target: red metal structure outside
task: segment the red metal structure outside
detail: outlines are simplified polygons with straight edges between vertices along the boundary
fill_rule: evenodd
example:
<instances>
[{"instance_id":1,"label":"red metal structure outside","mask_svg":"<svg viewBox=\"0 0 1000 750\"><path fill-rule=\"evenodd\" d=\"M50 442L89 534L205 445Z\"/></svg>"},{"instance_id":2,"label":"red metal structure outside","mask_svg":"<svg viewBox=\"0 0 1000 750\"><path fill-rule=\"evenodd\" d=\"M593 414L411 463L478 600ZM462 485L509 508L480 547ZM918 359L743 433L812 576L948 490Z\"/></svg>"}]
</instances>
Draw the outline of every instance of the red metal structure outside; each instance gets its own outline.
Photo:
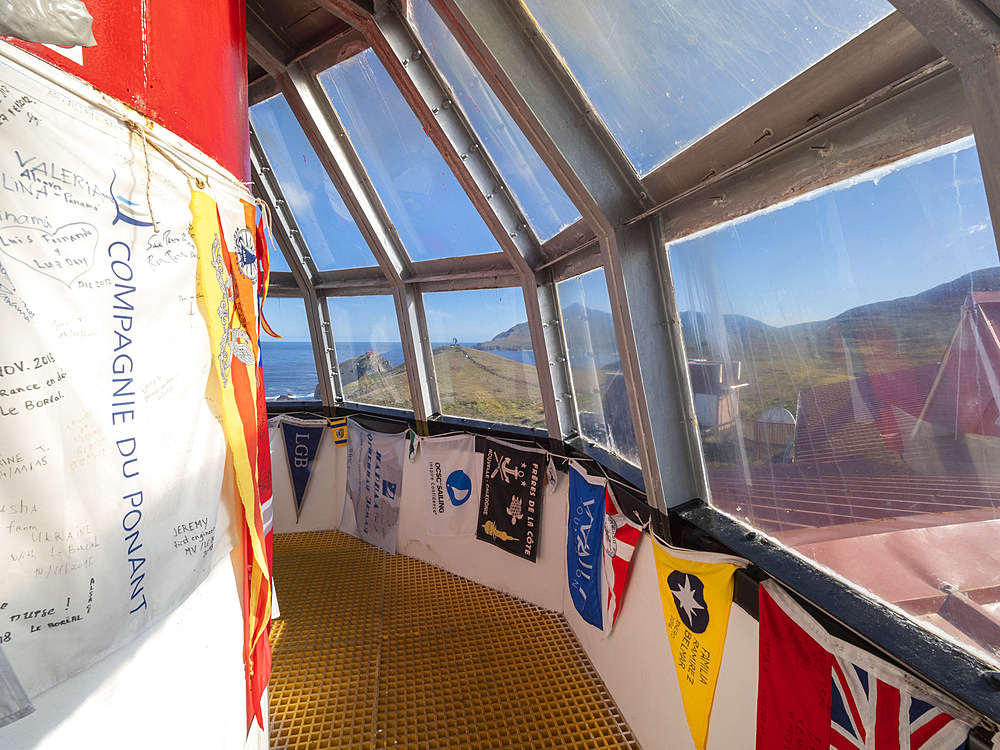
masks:
<instances>
[{"instance_id":1,"label":"red metal structure outside","mask_svg":"<svg viewBox=\"0 0 1000 750\"><path fill-rule=\"evenodd\" d=\"M249 180L249 157L245 7L240 0L141 0L132 3L113 0L85 0L94 21L93 30L98 46L82 49L82 65L42 45L13 41L23 48L85 80L152 119L201 149L242 180Z\"/></svg>"}]
</instances>

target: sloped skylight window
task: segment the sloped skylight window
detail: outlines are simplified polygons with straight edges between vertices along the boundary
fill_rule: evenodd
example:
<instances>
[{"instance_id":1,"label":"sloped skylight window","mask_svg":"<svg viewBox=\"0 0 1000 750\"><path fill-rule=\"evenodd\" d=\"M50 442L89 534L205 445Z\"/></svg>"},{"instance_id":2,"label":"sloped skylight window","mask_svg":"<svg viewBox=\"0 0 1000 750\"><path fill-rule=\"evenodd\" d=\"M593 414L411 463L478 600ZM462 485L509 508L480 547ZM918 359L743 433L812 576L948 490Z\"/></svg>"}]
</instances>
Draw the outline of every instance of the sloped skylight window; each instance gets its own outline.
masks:
<instances>
[{"instance_id":1,"label":"sloped skylight window","mask_svg":"<svg viewBox=\"0 0 1000 750\"><path fill-rule=\"evenodd\" d=\"M414 0L408 4L411 20L432 60L454 91L458 102L513 193L540 241L546 241L580 218L580 214L486 83L427 0Z\"/></svg>"},{"instance_id":2,"label":"sloped skylight window","mask_svg":"<svg viewBox=\"0 0 1000 750\"><path fill-rule=\"evenodd\" d=\"M394 303L392 296L328 297L327 304L331 319L344 398L348 402L377 405L412 410L412 404Z\"/></svg>"},{"instance_id":3,"label":"sloped skylight window","mask_svg":"<svg viewBox=\"0 0 1000 750\"><path fill-rule=\"evenodd\" d=\"M497 252L500 248L447 165L374 53L369 49L322 72L318 77L342 122L411 259L416 261Z\"/></svg>"},{"instance_id":4,"label":"sloped skylight window","mask_svg":"<svg viewBox=\"0 0 1000 750\"><path fill-rule=\"evenodd\" d=\"M423 297L429 335L431 340L441 408L444 414L483 420L545 429L545 418L522 292L519 288L427 293Z\"/></svg>"},{"instance_id":5,"label":"sloped skylight window","mask_svg":"<svg viewBox=\"0 0 1000 750\"><path fill-rule=\"evenodd\" d=\"M250 119L311 254L320 271L375 266L376 262L354 221L283 96L278 95L250 107Z\"/></svg>"},{"instance_id":6,"label":"sloped skylight window","mask_svg":"<svg viewBox=\"0 0 1000 750\"><path fill-rule=\"evenodd\" d=\"M561 0L557 2L523 0L542 30L551 39L636 170L643 176L893 11L886 0L820 0L812 3L799 0L719 0L709 3L698 0Z\"/></svg>"}]
</instances>

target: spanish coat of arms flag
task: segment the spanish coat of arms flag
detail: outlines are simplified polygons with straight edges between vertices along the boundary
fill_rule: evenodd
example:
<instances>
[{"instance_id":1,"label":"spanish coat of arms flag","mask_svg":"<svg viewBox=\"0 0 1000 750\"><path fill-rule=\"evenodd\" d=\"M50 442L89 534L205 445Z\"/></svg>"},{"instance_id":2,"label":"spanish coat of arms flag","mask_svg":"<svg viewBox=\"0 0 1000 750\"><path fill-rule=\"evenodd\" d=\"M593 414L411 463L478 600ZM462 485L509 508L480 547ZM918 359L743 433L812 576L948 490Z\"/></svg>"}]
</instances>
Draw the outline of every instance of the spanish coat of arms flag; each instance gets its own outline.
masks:
<instances>
[{"instance_id":1,"label":"spanish coat of arms flag","mask_svg":"<svg viewBox=\"0 0 1000 750\"><path fill-rule=\"evenodd\" d=\"M733 576L738 568L745 566L746 562L739 558L712 553L675 548L664 544L654 537L653 549L667 634L670 642L686 717L695 747L699 750L705 750L710 717L728 625L733 593Z\"/></svg>"},{"instance_id":2,"label":"spanish coat of arms flag","mask_svg":"<svg viewBox=\"0 0 1000 750\"><path fill-rule=\"evenodd\" d=\"M215 362L206 397L213 404L223 428L232 462L244 551L244 663L246 672L248 724L254 715L263 728L261 698L270 674L271 660L267 634L270 622L270 561L261 503L270 499L270 458L261 438L266 434L263 385L260 379L258 335L258 298L265 293L266 262L261 266L256 248L261 232L256 231L256 206L241 200L240 207L220 206L211 194L193 186L190 206L193 219L190 232L198 251L197 297L208 327Z\"/></svg>"},{"instance_id":3,"label":"spanish coat of arms flag","mask_svg":"<svg viewBox=\"0 0 1000 750\"><path fill-rule=\"evenodd\" d=\"M874 655L829 634L774 581L766 581L759 586L760 625L756 747L760 750L783 748L790 750L955 750L964 749L971 725L976 717L914 677Z\"/></svg>"}]
</instances>

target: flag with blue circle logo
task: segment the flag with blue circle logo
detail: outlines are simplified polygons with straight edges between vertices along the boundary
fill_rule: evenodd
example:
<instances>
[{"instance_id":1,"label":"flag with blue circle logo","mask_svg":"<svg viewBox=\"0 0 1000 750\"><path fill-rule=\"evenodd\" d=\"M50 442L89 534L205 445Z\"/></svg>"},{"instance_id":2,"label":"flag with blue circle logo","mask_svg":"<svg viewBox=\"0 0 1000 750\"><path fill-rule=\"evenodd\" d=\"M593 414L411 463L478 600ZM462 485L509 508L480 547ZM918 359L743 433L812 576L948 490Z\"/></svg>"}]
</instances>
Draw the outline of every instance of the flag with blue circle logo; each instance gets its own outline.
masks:
<instances>
[{"instance_id":1,"label":"flag with blue circle logo","mask_svg":"<svg viewBox=\"0 0 1000 750\"><path fill-rule=\"evenodd\" d=\"M427 534L434 536L450 536L471 535L475 533L483 458L475 450L475 435L460 434L448 436L423 438L420 443L420 457L418 462L424 474L427 488Z\"/></svg>"}]
</instances>

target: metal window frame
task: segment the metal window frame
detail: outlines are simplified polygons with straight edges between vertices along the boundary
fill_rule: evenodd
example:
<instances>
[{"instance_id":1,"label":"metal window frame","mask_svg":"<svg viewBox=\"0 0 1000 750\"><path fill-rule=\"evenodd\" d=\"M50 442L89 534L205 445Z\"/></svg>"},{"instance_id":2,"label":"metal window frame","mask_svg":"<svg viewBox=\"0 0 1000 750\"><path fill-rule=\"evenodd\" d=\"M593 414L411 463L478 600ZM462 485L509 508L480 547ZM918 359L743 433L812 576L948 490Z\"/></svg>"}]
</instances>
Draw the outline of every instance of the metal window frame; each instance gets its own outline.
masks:
<instances>
[{"instance_id":1,"label":"metal window frame","mask_svg":"<svg viewBox=\"0 0 1000 750\"><path fill-rule=\"evenodd\" d=\"M900 13L954 64L958 70L971 118L997 245L1000 249L1000 124L1000 0L940 0L930 3L913 0L890 0Z\"/></svg>"},{"instance_id":2,"label":"metal window frame","mask_svg":"<svg viewBox=\"0 0 1000 750\"><path fill-rule=\"evenodd\" d=\"M543 255L540 244L511 191L453 95L432 63L405 17L405 11L395 5L382 7L375 17L349 0L320 0L319 4L360 31L369 43L502 249L518 279L522 292L549 435L569 437L578 433L578 422L569 375L568 359L559 334L558 301L548 274L536 274L533 266L542 264Z\"/></svg>"},{"instance_id":3,"label":"metal window frame","mask_svg":"<svg viewBox=\"0 0 1000 750\"><path fill-rule=\"evenodd\" d=\"M626 221L653 205L628 161L562 63L555 49L537 31L523 5L505 0L483 4L472 0L431 0L439 14L596 235L608 285L617 340L648 497L661 509L704 495L705 487L691 396L683 359L678 357L679 329L672 311L672 292L660 283L665 271L658 219L648 217L626 226Z\"/></svg>"},{"instance_id":4,"label":"metal window frame","mask_svg":"<svg viewBox=\"0 0 1000 750\"><path fill-rule=\"evenodd\" d=\"M536 360L550 363L539 372L550 435L568 438L580 433L565 342L560 326L554 283L600 266L605 268L636 431L651 497L663 508L707 492L681 345L675 340L649 348L665 329L678 339L668 269L656 249L668 241L856 173L867 167L971 133L970 115L950 63L897 12L887 17L640 180L545 37L532 31L532 23L514 0L479 7L480 18L505 19L508 33L500 39L509 59L532 59L533 85L561 97L547 99L528 88L531 103L522 97L463 13L477 10L471 0L432 0L437 10L559 180L585 218L541 246L443 78L423 51L400 3L376 3L366 8L349 0L322 0L322 5L355 29L294 59L278 39L253 39L254 58L271 56L265 67L279 76L300 65L312 74L370 43L500 243L511 268L503 268L498 255L485 267L472 258L445 259L428 268L412 262L405 282L427 291L503 287L517 280L523 291ZM393 260L378 259L389 268L388 284L379 279L375 268L325 272L314 282L320 294L394 293ZM979 66L977 75L961 74L965 90L999 69L988 55L979 54L962 65ZM919 125L901 134L890 125L902 111L919 112ZM665 497L659 477L671 472L671 497ZM544 126L562 125L561 137L547 137ZM975 0L948 0L959 8L977 7ZM258 96L276 90L257 81ZM677 466L692 467L678 483ZM631 326L635 318L642 318L642 332ZM672 439L678 423L685 439ZM989 189L992 206L1000 187ZM763 124L763 137L749 138ZM983 9L985 27L994 18ZM708 174L696 179L699 170L709 165ZM261 27L252 20L252 36ZM984 166L984 177L997 173Z\"/></svg>"},{"instance_id":5,"label":"metal window frame","mask_svg":"<svg viewBox=\"0 0 1000 750\"><path fill-rule=\"evenodd\" d=\"M297 296L303 298L323 406L330 409L344 400L335 346L332 336L327 308L316 292L313 281L318 272L293 215L285 199L261 144L251 125L250 130L250 147L252 182L255 196L269 204L273 216L272 232L288 264L300 294L294 295L289 292L281 296Z\"/></svg>"},{"instance_id":6,"label":"metal window frame","mask_svg":"<svg viewBox=\"0 0 1000 750\"><path fill-rule=\"evenodd\" d=\"M253 35L267 35L267 30L258 27L248 31L251 54L274 78L315 152L362 234L390 287L394 301L414 415L418 425L440 413L432 355L423 317L419 286L408 282L413 275L412 263L398 234L339 118L317 79L317 71L302 61L291 61L272 55L278 41ZM324 334L333 342L327 305L323 304L326 316ZM314 295L319 271L310 280ZM339 392L339 401L343 401L342 387ZM337 364L330 372L340 370Z\"/></svg>"},{"instance_id":7,"label":"metal window frame","mask_svg":"<svg viewBox=\"0 0 1000 750\"><path fill-rule=\"evenodd\" d=\"M498 194L485 180L499 176L489 159L464 166L478 140L457 106L445 107L447 83L408 46L415 37L402 9L381 1L362 7L346 0L321 0L322 5L354 25L373 46L496 236L504 228L513 242L502 242L509 269L478 267L469 259L449 259L433 268L412 269L423 290L508 286L512 280L545 286L603 265L609 283L622 357L630 359L628 381L640 416L644 463L652 456L656 482L646 485L651 500L664 509L704 493L704 474L696 432L692 449L693 408L663 245L667 242L973 132L976 136L992 221L1000 245L1000 76L1000 0L891 0L898 10L640 180L550 46L535 33L516 0L430 0L585 218L543 245L513 221L520 211L509 192L499 211L483 205ZM750 557L757 536L708 507L694 511L681 509L679 514ZM969 672L955 679L927 674L931 680L964 695L983 691L973 660L963 652L953 667ZM866 609L857 621L883 619L885 607L838 586L823 605L832 611L840 604ZM688 436L668 449L649 423L650 412L672 404L670 432ZM827 575L801 563L787 583L815 591L829 589ZM330 293L339 280L354 289L378 283L367 268L320 278ZM766 553L768 570L782 571L795 557L775 547ZM673 367L670 388L652 382L660 365ZM919 636L896 651L910 664L922 662L910 653ZM972 705L1000 720L993 697ZM550 340L529 313L533 342ZM677 478L677 468L688 473L665 494L661 477ZM257 82L257 96L273 90L268 82ZM565 419L557 412L558 434L565 438ZM538 319L544 319L544 299L539 296ZM905 113L906 128L897 125Z\"/></svg>"}]
</instances>

